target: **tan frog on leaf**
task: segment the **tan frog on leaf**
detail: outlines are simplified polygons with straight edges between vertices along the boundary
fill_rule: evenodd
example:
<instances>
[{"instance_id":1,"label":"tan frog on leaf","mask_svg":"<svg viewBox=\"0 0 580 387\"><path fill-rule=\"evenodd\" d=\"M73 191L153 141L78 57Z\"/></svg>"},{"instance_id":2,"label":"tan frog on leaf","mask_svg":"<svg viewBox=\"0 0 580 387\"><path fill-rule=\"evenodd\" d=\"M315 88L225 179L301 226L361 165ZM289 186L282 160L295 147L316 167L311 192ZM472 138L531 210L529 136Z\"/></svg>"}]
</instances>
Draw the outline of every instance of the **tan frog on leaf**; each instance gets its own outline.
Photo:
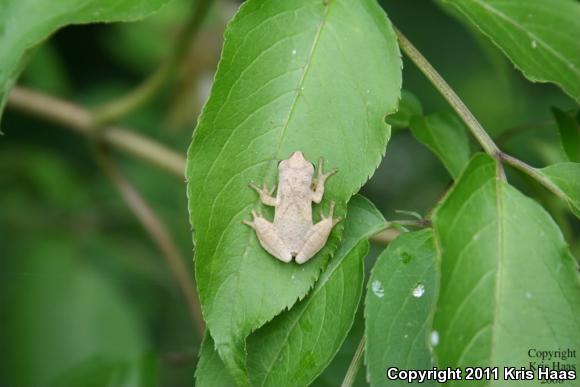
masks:
<instances>
[{"instance_id":1,"label":"tan frog on leaf","mask_svg":"<svg viewBox=\"0 0 580 387\"><path fill-rule=\"evenodd\" d=\"M249 185L259 193L261 202L267 205L275 207L274 222L267 221L258 211L252 211L253 220L243 222L255 229L258 238L263 248L275 257L284 262L289 262L294 258L298 265L306 262L320 250L325 245L333 226L339 222L340 218L332 219L335 203L331 202L329 213L326 217L321 213L321 220L314 225L312 221L312 202L320 203L324 193L324 185L327 178L336 173L336 168L326 174L322 173L322 159L319 160L316 177L313 178L314 166L306 159L301 151L296 151L286 160L281 161L278 166L279 176L276 197L272 196L274 189L270 190L265 185L261 188L253 184Z\"/></svg>"}]
</instances>

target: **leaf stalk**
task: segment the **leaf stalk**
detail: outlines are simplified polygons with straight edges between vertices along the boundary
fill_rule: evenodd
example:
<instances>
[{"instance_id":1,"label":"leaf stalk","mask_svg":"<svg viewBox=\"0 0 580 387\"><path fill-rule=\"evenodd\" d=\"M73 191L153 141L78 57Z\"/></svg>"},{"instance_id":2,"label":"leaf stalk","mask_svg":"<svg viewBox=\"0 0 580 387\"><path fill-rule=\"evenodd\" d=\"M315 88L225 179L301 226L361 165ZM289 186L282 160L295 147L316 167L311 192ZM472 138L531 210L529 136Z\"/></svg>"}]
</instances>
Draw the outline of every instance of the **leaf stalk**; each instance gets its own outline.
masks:
<instances>
[{"instance_id":1,"label":"leaf stalk","mask_svg":"<svg viewBox=\"0 0 580 387\"><path fill-rule=\"evenodd\" d=\"M354 355L348 368L342 383L340 387L352 387L354 383L357 374L362 363L363 358L364 354L366 340L366 336L363 335L358 345Z\"/></svg>"},{"instance_id":2,"label":"leaf stalk","mask_svg":"<svg viewBox=\"0 0 580 387\"><path fill-rule=\"evenodd\" d=\"M430 81L466 124L473 135L481 145L484 151L499 161L501 152L495 143L472 113L449 85L420 52L406 37L401 31L394 27L399 43L401 49Z\"/></svg>"},{"instance_id":3,"label":"leaf stalk","mask_svg":"<svg viewBox=\"0 0 580 387\"><path fill-rule=\"evenodd\" d=\"M524 173L534 179L559 198L565 202L568 202L568 198L564 192L545 176L535 168L516 158L505 153L500 154L502 160L514 168Z\"/></svg>"}]
</instances>

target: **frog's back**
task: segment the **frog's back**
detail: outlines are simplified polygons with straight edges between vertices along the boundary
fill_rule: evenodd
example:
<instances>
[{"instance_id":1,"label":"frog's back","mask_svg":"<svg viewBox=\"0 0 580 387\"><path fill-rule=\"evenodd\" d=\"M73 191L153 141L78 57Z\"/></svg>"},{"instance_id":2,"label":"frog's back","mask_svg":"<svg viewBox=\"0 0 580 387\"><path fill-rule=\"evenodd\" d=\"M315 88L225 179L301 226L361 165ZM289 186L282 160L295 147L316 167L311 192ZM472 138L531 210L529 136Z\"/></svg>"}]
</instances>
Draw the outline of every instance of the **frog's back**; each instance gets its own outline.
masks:
<instances>
[{"instance_id":1,"label":"frog's back","mask_svg":"<svg viewBox=\"0 0 580 387\"><path fill-rule=\"evenodd\" d=\"M293 252L297 252L302 246L305 235L312 226L312 180L314 171L314 167L309 161L305 159L303 153L298 151L293 153L289 159L280 162L279 167L277 198L278 202L275 208L274 225L287 247L291 249Z\"/></svg>"},{"instance_id":2,"label":"frog's back","mask_svg":"<svg viewBox=\"0 0 580 387\"><path fill-rule=\"evenodd\" d=\"M310 186L296 187L292 187L289 192L279 192L278 196L279 204L276 206L275 213L274 223L301 223L305 222L312 225L312 203Z\"/></svg>"}]
</instances>

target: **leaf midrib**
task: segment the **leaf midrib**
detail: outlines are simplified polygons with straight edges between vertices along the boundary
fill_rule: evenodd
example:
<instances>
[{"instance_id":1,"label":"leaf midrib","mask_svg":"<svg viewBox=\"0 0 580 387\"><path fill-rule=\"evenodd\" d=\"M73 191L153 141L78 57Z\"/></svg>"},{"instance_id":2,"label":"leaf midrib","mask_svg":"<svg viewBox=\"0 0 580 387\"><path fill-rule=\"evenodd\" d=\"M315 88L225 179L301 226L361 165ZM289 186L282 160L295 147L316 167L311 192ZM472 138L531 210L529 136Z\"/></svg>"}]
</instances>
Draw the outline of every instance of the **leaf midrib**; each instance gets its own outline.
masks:
<instances>
[{"instance_id":1,"label":"leaf midrib","mask_svg":"<svg viewBox=\"0 0 580 387\"><path fill-rule=\"evenodd\" d=\"M296 89L296 93L290 107L288 116L284 124L272 159L276 161L279 156L279 151L293 111L294 111L300 95L302 86L306 77L307 71L310 67L315 50L318 45L320 34L325 23L329 6L326 4L322 15L322 19L317 29L317 32L315 36L301 76L298 82L298 88ZM252 237L252 233L248 232L248 241L246 245L239 261L238 270L234 273L237 278L237 286L239 289L240 272L239 268L243 266L243 262L247 256L251 243ZM213 213L213 209L210 215L210 223ZM218 249L216 248L213 259L217 253ZM272 167L265 167L266 171ZM209 177L209 171L205 178ZM211 287L211 283L208 283L208 287ZM211 165L210 172L211 170L214 164ZM259 199L255 202L259 204ZM217 297L217 291L215 295ZM245 208L241 210L242 212Z\"/></svg>"},{"instance_id":2,"label":"leaf midrib","mask_svg":"<svg viewBox=\"0 0 580 387\"><path fill-rule=\"evenodd\" d=\"M301 94L301 90L305 80L317 46L320 40L320 36L324 26L326 23L326 18L328 14L329 3L326 3L324 7L324 11L322 15L322 19L320 23L312 44L311 49L307 58L303 72L299 81L295 96L290 107L288 116L281 132L275 152L273 156L273 160L277 160L280 156L279 154L282 143L291 118ZM253 237L253 232L248 232L248 240L241 259L240 258L238 268L244 266L243 262L247 256L249 248L251 244L250 242ZM238 289L240 286L240 279L239 270L236 271L237 282L236 282ZM255 201L259 204L260 200Z\"/></svg>"},{"instance_id":3,"label":"leaf midrib","mask_svg":"<svg viewBox=\"0 0 580 387\"><path fill-rule=\"evenodd\" d=\"M313 57L320 41L320 37L326 24L330 3L329 1L324 3L324 9L320 23L315 36L302 73L298 83L298 87L293 101L292 102L286 121L281 131L276 150L272 158L276 160L280 158L280 154L279 154L282 143L290 122L295 110L299 98L302 94L302 88L307 75L310 69Z\"/></svg>"},{"instance_id":4,"label":"leaf midrib","mask_svg":"<svg viewBox=\"0 0 580 387\"><path fill-rule=\"evenodd\" d=\"M504 20L509 23L521 32L527 35L535 40L538 44L542 46L556 58L562 62L564 66L570 69L580 77L580 70L574 62L569 62L556 51L547 43L543 39L539 38L536 34L525 29L526 28L518 23L518 22L494 7L479 0L472 0L483 8L496 15Z\"/></svg>"},{"instance_id":5,"label":"leaf midrib","mask_svg":"<svg viewBox=\"0 0 580 387\"><path fill-rule=\"evenodd\" d=\"M503 183L501 179L502 173L501 168L503 168L501 164L496 161L496 173L494 177L496 185L496 208L498 220L496 221L498 235L496 260L497 274L496 276L494 314L492 320L490 355L490 365L494 365L495 351L497 344L497 339L498 335L496 331L499 323L499 309L501 294L501 290L503 270L503 264L505 259L504 238L504 227L502 187Z\"/></svg>"},{"instance_id":6,"label":"leaf midrib","mask_svg":"<svg viewBox=\"0 0 580 387\"><path fill-rule=\"evenodd\" d=\"M320 39L321 33L325 25L329 7L329 3L326 3L325 5L323 14L315 36L301 76L299 80L295 95L289 110L289 112L281 132L276 149L272 157L273 160L278 159L280 150L284 137L301 94L303 85L309 70L314 55ZM240 282L241 278L239 269L245 265L245 259L247 258L253 236L251 232L248 232L248 241L245 245L244 251L238 261L238 269L231 275L235 275L236 279L236 288L240 288ZM246 344L244 336L244 354L247 362ZM232 299L228 305L237 304L236 299ZM245 369L241 370L247 377L247 364ZM260 203L258 199L256 203ZM234 325L233 321L231 324Z\"/></svg>"}]
</instances>

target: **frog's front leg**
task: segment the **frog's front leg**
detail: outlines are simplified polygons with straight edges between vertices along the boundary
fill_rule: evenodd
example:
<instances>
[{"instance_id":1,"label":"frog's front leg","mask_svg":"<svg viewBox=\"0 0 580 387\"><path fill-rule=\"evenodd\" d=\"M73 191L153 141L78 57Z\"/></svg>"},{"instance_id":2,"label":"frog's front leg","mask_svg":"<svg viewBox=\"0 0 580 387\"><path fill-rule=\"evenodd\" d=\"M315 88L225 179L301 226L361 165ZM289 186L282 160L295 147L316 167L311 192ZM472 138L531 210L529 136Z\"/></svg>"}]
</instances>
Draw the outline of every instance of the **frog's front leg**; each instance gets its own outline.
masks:
<instances>
[{"instance_id":1,"label":"frog's front leg","mask_svg":"<svg viewBox=\"0 0 580 387\"><path fill-rule=\"evenodd\" d=\"M333 219L333 215L335 204L336 203L332 202L330 208L328 216L324 216L321 211L321 219L318 223L314 224L306 234L304 239L304 243L301 249L295 259L298 264L301 264L306 262L316 254L326 243L329 235L334 225L341 221L341 218Z\"/></svg>"},{"instance_id":2,"label":"frog's front leg","mask_svg":"<svg viewBox=\"0 0 580 387\"><path fill-rule=\"evenodd\" d=\"M324 186L326 179L337 172L337 169L333 169L326 174L322 173L323 169L323 160L324 159L320 158L318 164L317 171L317 175L313 182L312 201L316 203L320 203L322 199L324 192Z\"/></svg>"},{"instance_id":3,"label":"frog's front leg","mask_svg":"<svg viewBox=\"0 0 580 387\"><path fill-rule=\"evenodd\" d=\"M253 219L252 223L244 220L243 223L255 229L259 241L263 248L275 257L282 261L287 263L292 260L292 255L289 248L285 244L278 234L277 230L272 223L264 218L254 210L252 211Z\"/></svg>"},{"instance_id":4,"label":"frog's front leg","mask_svg":"<svg viewBox=\"0 0 580 387\"><path fill-rule=\"evenodd\" d=\"M259 193L261 202L264 204L271 206L275 206L278 204L277 199L271 195L274 191L275 187L270 190L267 187L265 183L262 187L260 187L253 183L250 183L250 187L257 191Z\"/></svg>"}]
</instances>

